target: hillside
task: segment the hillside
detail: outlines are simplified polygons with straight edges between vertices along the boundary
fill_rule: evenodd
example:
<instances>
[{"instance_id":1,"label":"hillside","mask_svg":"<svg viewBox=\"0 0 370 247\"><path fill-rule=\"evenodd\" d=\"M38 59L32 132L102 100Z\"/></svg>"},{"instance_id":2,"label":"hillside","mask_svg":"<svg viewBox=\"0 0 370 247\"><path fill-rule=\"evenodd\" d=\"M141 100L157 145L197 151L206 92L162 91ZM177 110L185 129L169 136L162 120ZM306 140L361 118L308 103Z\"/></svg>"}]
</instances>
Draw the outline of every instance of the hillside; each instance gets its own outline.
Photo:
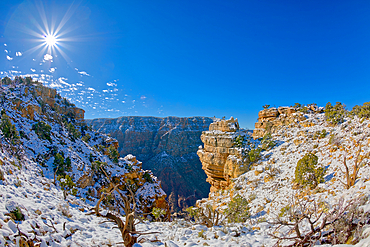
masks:
<instances>
[{"instance_id":1,"label":"hillside","mask_svg":"<svg viewBox=\"0 0 370 247\"><path fill-rule=\"evenodd\" d=\"M160 117L121 117L114 119L100 119L86 120L86 123L96 130L103 133L108 134L117 140L119 144L118 150L122 156L129 154L134 154L137 158L143 162L143 168L151 170L161 181L163 190L169 195L168 200L172 211L178 211L195 204L196 200L203 198L208 196L210 186L206 181L206 177L198 157L196 152L201 143L200 136L214 120L213 118L201 117L190 117L186 118L172 117L158 118Z\"/></svg>"},{"instance_id":2,"label":"hillside","mask_svg":"<svg viewBox=\"0 0 370 247\"><path fill-rule=\"evenodd\" d=\"M120 214L128 216L133 207L135 214L147 217L154 207L163 209L164 215L169 208L165 200L166 195L160 186L160 182L151 172L141 169L141 164L132 154L120 158L117 149L117 141L103 134L91 130L84 122L84 112L62 97L53 89L45 87L29 78L17 77L13 80L3 77L0 89L1 108L0 135L0 185L1 189L0 204L0 246L29 246L37 243L41 246L101 246L110 242L118 242L120 235L118 230L112 231L113 223L100 224L107 216ZM99 203L101 213L96 207L92 214L87 214Z\"/></svg>"}]
</instances>

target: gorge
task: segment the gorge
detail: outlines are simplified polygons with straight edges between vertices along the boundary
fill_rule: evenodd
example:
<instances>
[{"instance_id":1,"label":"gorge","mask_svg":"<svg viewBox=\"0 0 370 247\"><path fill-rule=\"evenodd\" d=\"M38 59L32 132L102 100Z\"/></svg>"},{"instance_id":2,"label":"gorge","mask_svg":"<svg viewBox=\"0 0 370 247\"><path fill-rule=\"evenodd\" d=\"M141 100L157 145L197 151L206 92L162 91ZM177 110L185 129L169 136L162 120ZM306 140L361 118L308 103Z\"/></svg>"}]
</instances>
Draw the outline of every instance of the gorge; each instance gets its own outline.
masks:
<instances>
[{"instance_id":1,"label":"gorge","mask_svg":"<svg viewBox=\"0 0 370 247\"><path fill-rule=\"evenodd\" d=\"M122 157L128 154L134 154L139 160L143 162L143 169L150 169L162 182L162 188L167 193L171 211L178 211L189 206L194 205L196 200L208 196L210 186L206 179L206 175L202 169L202 166L196 153L202 142L200 138L202 131L208 130L209 126L216 119L207 117L164 117L166 118L152 117L126 116L113 119L100 119L86 120L86 123L94 129L103 133L109 134L118 141L119 145L118 151Z\"/></svg>"}]
</instances>

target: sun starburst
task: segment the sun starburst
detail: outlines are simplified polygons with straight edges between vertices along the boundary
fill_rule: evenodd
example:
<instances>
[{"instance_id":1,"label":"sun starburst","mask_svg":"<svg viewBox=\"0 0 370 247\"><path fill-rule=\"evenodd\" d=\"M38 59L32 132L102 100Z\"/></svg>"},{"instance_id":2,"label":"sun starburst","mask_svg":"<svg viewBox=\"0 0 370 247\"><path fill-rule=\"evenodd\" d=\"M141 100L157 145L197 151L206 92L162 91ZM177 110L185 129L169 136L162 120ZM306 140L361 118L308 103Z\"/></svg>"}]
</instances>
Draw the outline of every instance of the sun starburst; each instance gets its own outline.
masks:
<instances>
[{"instance_id":1,"label":"sun starburst","mask_svg":"<svg viewBox=\"0 0 370 247\"><path fill-rule=\"evenodd\" d=\"M57 37L55 35L51 34L47 35L45 35L44 38L45 44L49 47L53 47L57 45L58 41Z\"/></svg>"},{"instance_id":2,"label":"sun starburst","mask_svg":"<svg viewBox=\"0 0 370 247\"><path fill-rule=\"evenodd\" d=\"M35 37L35 39L30 39L38 44L25 52L31 53L39 51L38 57L39 55L41 57L47 54L54 57L60 54L67 62L72 61L62 49L69 49L68 42L72 41L76 41L76 38L70 36L70 32L75 30L80 26L77 24L67 24L78 7L78 4L72 4L61 18L57 16L50 16L50 10L45 10L43 3L40 1L36 1L34 7L35 5L38 15L30 15L31 22L34 26L33 28L23 27L23 31Z\"/></svg>"}]
</instances>

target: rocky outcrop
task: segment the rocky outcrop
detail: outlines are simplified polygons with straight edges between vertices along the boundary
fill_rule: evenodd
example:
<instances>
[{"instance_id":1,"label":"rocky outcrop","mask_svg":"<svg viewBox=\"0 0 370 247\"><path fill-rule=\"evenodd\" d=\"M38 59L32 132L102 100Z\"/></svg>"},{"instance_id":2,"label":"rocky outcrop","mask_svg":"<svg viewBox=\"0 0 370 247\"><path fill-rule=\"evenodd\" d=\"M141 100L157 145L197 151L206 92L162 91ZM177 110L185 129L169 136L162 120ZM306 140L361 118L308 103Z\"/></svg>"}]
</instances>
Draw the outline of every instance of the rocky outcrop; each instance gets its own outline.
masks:
<instances>
[{"instance_id":1,"label":"rocky outcrop","mask_svg":"<svg viewBox=\"0 0 370 247\"><path fill-rule=\"evenodd\" d=\"M31 94L33 97L28 100L24 101L20 101L19 99L15 94L11 100L13 104L13 109L21 112L22 117L26 117L34 121L37 114L39 116L44 115L51 119L57 119L61 120L60 114L79 121L84 121L84 110L76 107L76 106L65 99L62 99L55 89L45 87L40 84L34 83L37 85L24 88L22 88L22 95L27 95ZM52 111L49 111L45 108L48 108ZM2 102L3 98L2 98L0 103Z\"/></svg>"},{"instance_id":2,"label":"rocky outcrop","mask_svg":"<svg viewBox=\"0 0 370 247\"><path fill-rule=\"evenodd\" d=\"M293 123L306 120L303 112L297 112L296 108L290 107L280 107L278 108L270 108L262 110L258 114L258 122L255 123L255 128L253 132L253 138L259 138L263 137L267 133L272 133L276 132L279 127L283 125L287 125Z\"/></svg>"},{"instance_id":3,"label":"rocky outcrop","mask_svg":"<svg viewBox=\"0 0 370 247\"><path fill-rule=\"evenodd\" d=\"M154 174L162 181L162 187L169 197L170 206L172 211L176 211L180 209L194 204L197 199L208 196L210 186L206 181L206 176L201 167L201 164L196 154L198 147L202 144L200 137L202 131L206 130L215 119L204 117L191 117L187 118L171 117L162 118L154 117L121 117L114 119L102 119L86 120L87 124L91 125L93 129L109 134L114 138L118 140L119 145L118 149L121 155L124 156L131 153L138 157L143 163L143 168L152 170Z\"/></svg>"},{"instance_id":4,"label":"rocky outcrop","mask_svg":"<svg viewBox=\"0 0 370 247\"><path fill-rule=\"evenodd\" d=\"M235 178L247 171L249 167L242 162L241 155L235 145L235 138L240 135L245 135L247 131L239 129L238 120L232 118L228 120L223 120L212 123L209 127L209 131L204 131L201 136L201 139L204 144L204 149L201 145L197 153L202 163L202 167L207 176L206 181L211 184L211 192L221 189L227 188L230 184L230 179Z\"/></svg>"}]
</instances>

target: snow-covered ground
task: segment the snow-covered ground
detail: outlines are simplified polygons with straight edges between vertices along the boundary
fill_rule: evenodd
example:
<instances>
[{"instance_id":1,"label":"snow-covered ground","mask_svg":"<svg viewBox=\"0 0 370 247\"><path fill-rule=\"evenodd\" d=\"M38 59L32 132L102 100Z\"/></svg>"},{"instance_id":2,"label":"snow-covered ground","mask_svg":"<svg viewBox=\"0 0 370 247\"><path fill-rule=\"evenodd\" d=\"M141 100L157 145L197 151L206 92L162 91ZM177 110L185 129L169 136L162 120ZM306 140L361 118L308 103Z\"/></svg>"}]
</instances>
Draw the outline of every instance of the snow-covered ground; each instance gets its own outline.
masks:
<instances>
[{"instance_id":1,"label":"snow-covered ground","mask_svg":"<svg viewBox=\"0 0 370 247\"><path fill-rule=\"evenodd\" d=\"M251 166L251 170L235 179L231 188L212 193L210 197L198 203L203 207L210 205L221 213L237 194L248 200L250 216L244 223L227 223L225 220L221 226L206 227L190 220L175 219L171 222L152 222L145 220L136 226L137 231L143 233L135 246L274 246L278 240L272 236L289 236L287 228L277 229L275 223L278 217L285 217L283 210L300 200L319 205L319 211L336 213L335 209L358 198L370 198L370 167L369 163L370 145L370 121L353 118L347 118L345 122L336 126L330 126L325 120L324 114L306 114L306 123L295 123L290 126L282 126L272 137L277 145L262 153L262 159ZM97 201L93 196L102 186L101 181L92 186L78 188L76 195L69 195L65 198L59 184L55 185L53 167L55 153L59 152L72 160L71 170L67 172L76 181L85 175L91 175L95 180L98 175L92 172L92 159L107 163L107 172L112 175L126 174L133 170L137 172L143 172L132 160L132 155L115 163L98 148L110 138L88 129L83 130L92 137L86 141L71 137L70 131L65 128L66 124L54 120L53 109L46 107L46 115L36 113L33 120L21 115L21 109L31 105L40 105L40 99L27 94L25 86L1 87L2 99L1 108L10 118L18 132L24 131L19 144L14 145L1 134L0 151L0 246L27 246L24 241L31 241L39 246L123 246L121 234L114 224L103 218L90 213ZM318 163L326 169L323 183L310 190L298 187L293 181L297 163L308 151L318 156ZM163 196L163 191L159 188L157 179L151 175L151 182L144 182L136 200L153 202L153 196ZM347 189L343 184L346 180L344 173L344 156L351 170L358 156L363 161L355 185ZM31 127L40 120L51 126L51 141L40 139ZM366 223L359 234L362 238L355 246L370 246L370 228ZM368 202L357 206L366 212L370 211ZM82 124L77 121L72 124L82 132ZM302 234L308 231L308 225L301 225ZM293 242L285 241L280 245L287 245ZM327 135L318 136L324 129ZM20 106L15 106L15 102L21 102Z\"/></svg>"}]
</instances>

